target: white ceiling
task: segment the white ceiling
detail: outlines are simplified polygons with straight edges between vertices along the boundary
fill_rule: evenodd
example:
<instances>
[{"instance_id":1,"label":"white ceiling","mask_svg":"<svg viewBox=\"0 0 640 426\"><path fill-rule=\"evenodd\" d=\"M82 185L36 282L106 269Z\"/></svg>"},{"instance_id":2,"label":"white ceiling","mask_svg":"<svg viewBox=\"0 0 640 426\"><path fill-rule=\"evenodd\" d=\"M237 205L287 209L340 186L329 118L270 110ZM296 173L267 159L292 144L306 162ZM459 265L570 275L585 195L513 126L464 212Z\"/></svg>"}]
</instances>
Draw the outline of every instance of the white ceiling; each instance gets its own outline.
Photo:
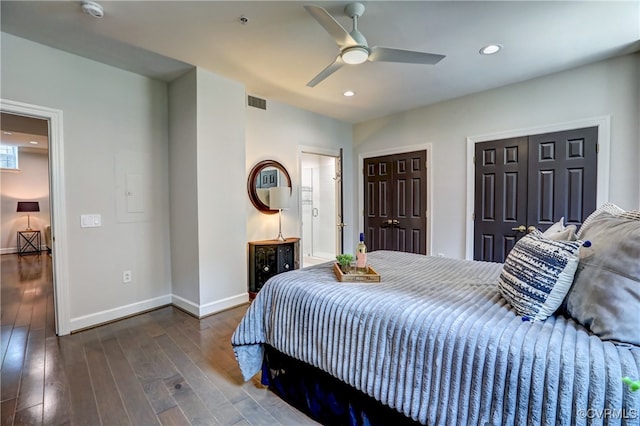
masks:
<instances>
[{"instance_id":1,"label":"white ceiling","mask_svg":"<svg viewBox=\"0 0 640 426\"><path fill-rule=\"evenodd\" d=\"M1 27L3 31L132 71L169 81L194 64L244 84L249 94L286 103L349 122L357 122L541 76L638 50L640 45L640 1L368 1L358 28L372 45L443 54L448 56L435 66L370 62L342 68L312 89L305 84L336 58L339 49L330 36L304 9L305 3L323 6L350 32L352 21L343 12L346 2L300 1L101 1L106 16L98 20L82 13L79 1L2 1L1 5ZM501 43L505 48L495 56L482 56L477 51L488 43ZM346 98L341 94L348 89L356 91L356 97ZM246 25L239 23L241 14L250 18Z\"/></svg>"}]
</instances>

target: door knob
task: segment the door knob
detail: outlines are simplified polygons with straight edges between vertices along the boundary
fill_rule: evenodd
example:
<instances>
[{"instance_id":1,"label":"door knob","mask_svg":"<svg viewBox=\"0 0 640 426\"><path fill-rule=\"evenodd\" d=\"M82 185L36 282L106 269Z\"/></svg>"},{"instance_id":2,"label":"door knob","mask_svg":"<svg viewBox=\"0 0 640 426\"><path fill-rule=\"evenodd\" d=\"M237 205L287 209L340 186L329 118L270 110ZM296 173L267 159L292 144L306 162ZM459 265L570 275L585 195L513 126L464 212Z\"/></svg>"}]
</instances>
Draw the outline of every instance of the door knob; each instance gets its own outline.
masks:
<instances>
[{"instance_id":1,"label":"door knob","mask_svg":"<svg viewBox=\"0 0 640 426\"><path fill-rule=\"evenodd\" d=\"M524 225L521 225L519 226L511 229L514 231L516 231L524 233L527 229Z\"/></svg>"},{"instance_id":2,"label":"door knob","mask_svg":"<svg viewBox=\"0 0 640 426\"><path fill-rule=\"evenodd\" d=\"M398 220L394 219L392 221L393 226L394 225L398 225L400 222Z\"/></svg>"},{"instance_id":3,"label":"door knob","mask_svg":"<svg viewBox=\"0 0 640 426\"><path fill-rule=\"evenodd\" d=\"M538 229L534 226L529 226L527 229L527 233L531 233L537 230Z\"/></svg>"}]
</instances>

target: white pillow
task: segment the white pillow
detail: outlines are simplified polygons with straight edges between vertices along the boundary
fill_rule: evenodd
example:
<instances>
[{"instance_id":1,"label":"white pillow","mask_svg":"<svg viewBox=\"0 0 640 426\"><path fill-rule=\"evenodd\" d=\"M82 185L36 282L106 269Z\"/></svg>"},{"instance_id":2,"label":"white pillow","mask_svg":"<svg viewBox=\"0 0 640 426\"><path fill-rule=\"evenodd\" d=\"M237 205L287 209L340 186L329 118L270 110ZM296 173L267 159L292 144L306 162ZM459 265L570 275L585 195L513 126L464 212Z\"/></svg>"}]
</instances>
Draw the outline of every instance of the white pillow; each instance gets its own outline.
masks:
<instances>
[{"instance_id":1,"label":"white pillow","mask_svg":"<svg viewBox=\"0 0 640 426\"><path fill-rule=\"evenodd\" d=\"M577 229L576 225L570 225L566 226L564 230L547 235L545 232L543 235L552 240L559 241L573 241L577 240L576 233L576 229Z\"/></svg>"},{"instance_id":2,"label":"white pillow","mask_svg":"<svg viewBox=\"0 0 640 426\"><path fill-rule=\"evenodd\" d=\"M556 233L561 232L565 230L564 220L563 216L559 221L551 225L548 229L543 232L544 235L548 237Z\"/></svg>"}]
</instances>

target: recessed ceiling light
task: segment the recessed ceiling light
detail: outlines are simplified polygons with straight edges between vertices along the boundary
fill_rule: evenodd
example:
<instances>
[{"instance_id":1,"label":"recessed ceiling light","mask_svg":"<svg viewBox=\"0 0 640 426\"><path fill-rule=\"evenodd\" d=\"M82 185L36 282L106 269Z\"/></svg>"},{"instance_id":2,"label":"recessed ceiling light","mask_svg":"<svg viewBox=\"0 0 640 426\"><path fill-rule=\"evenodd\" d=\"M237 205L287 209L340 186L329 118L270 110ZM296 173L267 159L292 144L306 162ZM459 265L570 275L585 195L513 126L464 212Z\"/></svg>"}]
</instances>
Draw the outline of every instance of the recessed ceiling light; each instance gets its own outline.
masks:
<instances>
[{"instance_id":1,"label":"recessed ceiling light","mask_svg":"<svg viewBox=\"0 0 640 426\"><path fill-rule=\"evenodd\" d=\"M343 93L343 95L346 97L351 97L355 95L355 92L351 90L348 90Z\"/></svg>"},{"instance_id":2,"label":"recessed ceiling light","mask_svg":"<svg viewBox=\"0 0 640 426\"><path fill-rule=\"evenodd\" d=\"M7 135L11 135L13 133L9 131L3 131L3 134Z\"/></svg>"},{"instance_id":3,"label":"recessed ceiling light","mask_svg":"<svg viewBox=\"0 0 640 426\"><path fill-rule=\"evenodd\" d=\"M102 6L98 3L94 1L88 0L84 0L82 3L82 11L86 14L95 18L102 18L104 15L104 11Z\"/></svg>"},{"instance_id":4,"label":"recessed ceiling light","mask_svg":"<svg viewBox=\"0 0 640 426\"><path fill-rule=\"evenodd\" d=\"M479 53L483 55L491 55L496 53L500 51L503 47L502 45L498 44L491 44L486 46L485 46L480 49Z\"/></svg>"},{"instance_id":5,"label":"recessed ceiling light","mask_svg":"<svg viewBox=\"0 0 640 426\"><path fill-rule=\"evenodd\" d=\"M36 141L29 141L30 144L37 145L40 143Z\"/></svg>"}]
</instances>

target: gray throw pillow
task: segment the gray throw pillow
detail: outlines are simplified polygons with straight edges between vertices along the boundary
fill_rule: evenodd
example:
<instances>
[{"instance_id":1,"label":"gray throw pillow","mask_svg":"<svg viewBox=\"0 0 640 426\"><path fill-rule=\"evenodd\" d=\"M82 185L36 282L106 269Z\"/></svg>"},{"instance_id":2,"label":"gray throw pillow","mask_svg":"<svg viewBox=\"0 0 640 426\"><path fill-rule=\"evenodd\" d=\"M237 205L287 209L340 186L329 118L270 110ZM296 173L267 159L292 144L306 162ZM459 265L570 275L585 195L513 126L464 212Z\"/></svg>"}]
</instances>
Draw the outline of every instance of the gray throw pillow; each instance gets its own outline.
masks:
<instances>
[{"instance_id":1,"label":"gray throw pillow","mask_svg":"<svg viewBox=\"0 0 640 426\"><path fill-rule=\"evenodd\" d=\"M582 240L591 242L591 247L583 247L580 253L580 259L573 284L567 296L567 312L576 320L604 340L609 340L640 345L640 220L625 216L606 213L601 213L588 224L581 236Z\"/></svg>"}]
</instances>

